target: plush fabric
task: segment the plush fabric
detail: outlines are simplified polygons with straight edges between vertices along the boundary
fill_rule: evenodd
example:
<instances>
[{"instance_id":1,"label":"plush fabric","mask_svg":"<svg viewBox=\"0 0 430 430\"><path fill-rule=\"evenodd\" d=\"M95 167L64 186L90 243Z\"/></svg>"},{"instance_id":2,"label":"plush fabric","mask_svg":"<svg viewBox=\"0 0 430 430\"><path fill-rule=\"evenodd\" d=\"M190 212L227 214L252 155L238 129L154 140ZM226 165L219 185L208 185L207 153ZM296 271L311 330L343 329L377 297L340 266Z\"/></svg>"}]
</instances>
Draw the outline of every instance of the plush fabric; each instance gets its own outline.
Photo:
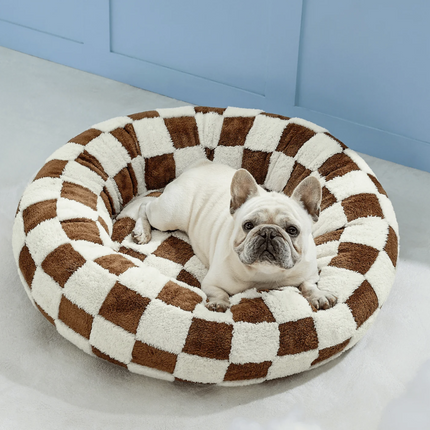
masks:
<instances>
[{"instance_id":1,"label":"plush fabric","mask_svg":"<svg viewBox=\"0 0 430 430\"><path fill-rule=\"evenodd\" d=\"M112 119L96 125L72 139L50 157L23 194L16 216L13 234L14 255L22 282L32 302L64 337L86 352L125 367L134 372L162 379L225 385L244 385L287 376L324 364L356 344L373 322L388 295L394 279L398 253L398 227L391 203L372 171L358 155L322 128L305 120L270 114L254 109L189 107L162 109ZM258 292L254 289L231 297L231 308L225 313L210 312L204 305L206 297L199 287L207 270L194 254L184 232L154 232L151 242L146 245L137 245L130 239L138 209L132 198L136 195L159 192L192 162L204 157L237 168L245 166L265 188L290 194L299 182L310 174L319 179L323 189L322 213L314 231L321 277L319 284L338 296L340 302L331 309L316 312L294 287Z\"/></svg>"}]
</instances>

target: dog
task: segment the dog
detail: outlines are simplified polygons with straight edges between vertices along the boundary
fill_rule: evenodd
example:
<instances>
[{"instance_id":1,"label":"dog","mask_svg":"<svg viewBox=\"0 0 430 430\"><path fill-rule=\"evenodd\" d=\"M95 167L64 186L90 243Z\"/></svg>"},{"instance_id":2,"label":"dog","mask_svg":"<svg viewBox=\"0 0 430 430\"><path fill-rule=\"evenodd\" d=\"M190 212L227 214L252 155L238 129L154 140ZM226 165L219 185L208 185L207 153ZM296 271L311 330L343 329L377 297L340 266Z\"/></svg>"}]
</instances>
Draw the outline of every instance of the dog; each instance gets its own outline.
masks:
<instances>
[{"instance_id":1,"label":"dog","mask_svg":"<svg viewBox=\"0 0 430 430\"><path fill-rule=\"evenodd\" d=\"M193 164L177 178L166 186L164 192L158 197L142 197L137 220L132 236L136 243L145 244L151 240L151 226L162 231L181 230L188 234L194 252L208 269L201 286L208 299L206 306L211 311L224 312L230 305L229 296L251 288L262 289L273 289L285 286L298 287L301 293L315 309L328 309L336 304L337 298L328 291L320 290L317 285L319 278L316 257L316 248L312 234L312 224L318 220L322 193L319 181L313 177L307 177L295 189L291 197L279 192L268 192L258 185L252 175L245 169L236 170L226 165L214 163L208 160L202 160Z\"/></svg>"}]
</instances>

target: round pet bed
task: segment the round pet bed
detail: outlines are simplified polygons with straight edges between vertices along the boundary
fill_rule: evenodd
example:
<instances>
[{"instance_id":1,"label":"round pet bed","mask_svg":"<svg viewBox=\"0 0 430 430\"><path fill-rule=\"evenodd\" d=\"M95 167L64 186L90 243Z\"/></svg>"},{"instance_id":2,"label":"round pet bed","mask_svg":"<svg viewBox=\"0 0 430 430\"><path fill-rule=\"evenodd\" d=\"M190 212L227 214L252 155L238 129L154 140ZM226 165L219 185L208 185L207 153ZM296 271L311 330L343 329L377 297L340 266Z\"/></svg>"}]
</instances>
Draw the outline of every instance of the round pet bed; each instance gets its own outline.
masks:
<instances>
[{"instance_id":1,"label":"round pet bed","mask_svg":"<svg viewBox=\"0 0 430 430\"><path fill-rule=\"evenodd\" d=\"M13 249L20 276L31 301L64 337L87 353L127 368L133 372L170 381L178 380L221 385L244 385L287 376L313 368L332 360L355 344L374 321L392 286L398 254L398 227L392 206L384 190L367 164L355 153L321 127L304 120L265 113L259 110L235 108L183 107L172 109L160 109L112 119L96 125L72 139L51 156L24 193L20 202L13 230ZM191 163L204 157L236 168L245 167L265 188L290 194L299 182L311 174L319 180L323 188L322 212L314 230L320 274L319 287L328 289L338 297L338 303L329 310L315 311L294 286L268 291L249 290L231 297L231 308L224 313L210 312L205 306L206 297L199 287L206 270L194 253L184 232L154 232L151 242L145 245L134 244L131 234L137 214L133 196L159 192Z\"/></svg>"}]
</instances>

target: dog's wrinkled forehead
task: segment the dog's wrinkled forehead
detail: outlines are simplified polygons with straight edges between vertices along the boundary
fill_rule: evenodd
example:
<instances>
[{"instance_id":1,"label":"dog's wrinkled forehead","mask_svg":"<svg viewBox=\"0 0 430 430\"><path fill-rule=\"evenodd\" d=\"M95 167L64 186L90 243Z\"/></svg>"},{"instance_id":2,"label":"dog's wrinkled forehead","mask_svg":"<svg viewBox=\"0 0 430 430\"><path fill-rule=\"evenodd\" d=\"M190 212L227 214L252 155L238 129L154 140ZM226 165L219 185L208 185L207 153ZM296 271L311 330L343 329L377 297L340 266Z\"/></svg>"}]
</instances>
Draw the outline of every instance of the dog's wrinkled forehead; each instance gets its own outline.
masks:
<instances>
[{"instance_id":1,"label":"dog's wrinkled forehead","mask_svg":"<svg viewBox=\"0 0 430 430\"><path fill-rule=\"evenodd\" d=\"M307 215L301 206L295 201L283 194L274 192L270 192L265 195L258 198L249 199L242 207L239 214L242 219L247 218L255 220L259 223L270 224L282 224L287 220L291 222L300 224Z\"/></svg>"}]
</instances>

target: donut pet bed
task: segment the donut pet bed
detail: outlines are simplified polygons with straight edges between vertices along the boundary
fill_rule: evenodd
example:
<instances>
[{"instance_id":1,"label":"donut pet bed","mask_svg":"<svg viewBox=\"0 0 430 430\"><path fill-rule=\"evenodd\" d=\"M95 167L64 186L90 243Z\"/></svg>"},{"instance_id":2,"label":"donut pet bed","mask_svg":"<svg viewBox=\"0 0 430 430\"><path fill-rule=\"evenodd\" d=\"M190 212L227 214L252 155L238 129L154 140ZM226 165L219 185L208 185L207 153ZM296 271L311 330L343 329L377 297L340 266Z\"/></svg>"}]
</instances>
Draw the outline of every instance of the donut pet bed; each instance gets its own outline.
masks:
<instances>
[{"instance_id":1,"label":"donut pet bed","mask_svg":"<svg viewBox=\"0 0 430 430\"><path fill-rule=\"evenodd\" d=\"M60 334L87 353L127 368L132 372L171 381L179 380L228 386L250 384L283 377L317 367L335 358L358 342L374 321L393 284L398 254L398 227L392 206L384 190L367 164L355 153L321 127L304 120L265 113L259 110L235 108L184 107L172 109L160 109L112 119L96 125L72 139L49 158L22 196L13 229L13 250L21 279L31 301ZM315 311L294 286L268 291L249 290L231 297L231 307L224 313L212 312L205 308L206 295L198 288L207 270L194 254L185 233L153 231L153 239L146 245L135 244L131 234L138 214L132 198L139 194L158 193L191 163L204 157L217 162L248 169L259 183L267 189L290 194L305 177L312 175L320 181L323 191L321 214L314 228L320 274L319 287L328 289L338 297L338 302L332 309Z\"/></svg>"}]
</instances>

